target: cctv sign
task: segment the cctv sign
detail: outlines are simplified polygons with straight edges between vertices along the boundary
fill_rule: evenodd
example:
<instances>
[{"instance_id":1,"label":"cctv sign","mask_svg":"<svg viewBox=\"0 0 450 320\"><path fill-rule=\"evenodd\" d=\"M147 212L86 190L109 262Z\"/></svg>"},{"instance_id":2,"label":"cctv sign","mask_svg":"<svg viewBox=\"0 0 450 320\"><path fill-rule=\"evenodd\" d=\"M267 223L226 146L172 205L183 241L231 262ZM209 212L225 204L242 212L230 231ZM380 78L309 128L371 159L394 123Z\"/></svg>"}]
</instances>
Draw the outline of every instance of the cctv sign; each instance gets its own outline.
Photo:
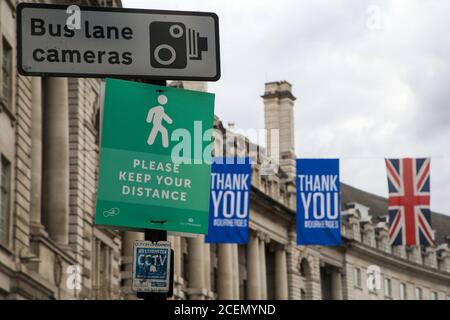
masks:
<instances>
[{"instance_id":1,"label":"cctv sign","mask_svg":"<svg viewBox=\"0 0 450 320\"><path fill-rule=\"evenodd\" d=\"M55 5L22 3L17 6L18 68L20 73L27 76L97 77L116 77L127 78L217 81L220 77L218 16L212 13L87 7L79 7L79 11L75 13L65 5Z\"/></svg>"},{"instance_id":2,"label":"cctv sign","mask_svg":"<svg viewBox=\"0 0 450 320\"><path fill-rule=\"evenodd\" d=\"M171 253L170 242L159 242L155 244L149 241L141 241L137 240L134 245L133 268L133 278L132 287L134 291L141 292L168 292L170 288L170 263Z\"/></svg>"}]
</instances>

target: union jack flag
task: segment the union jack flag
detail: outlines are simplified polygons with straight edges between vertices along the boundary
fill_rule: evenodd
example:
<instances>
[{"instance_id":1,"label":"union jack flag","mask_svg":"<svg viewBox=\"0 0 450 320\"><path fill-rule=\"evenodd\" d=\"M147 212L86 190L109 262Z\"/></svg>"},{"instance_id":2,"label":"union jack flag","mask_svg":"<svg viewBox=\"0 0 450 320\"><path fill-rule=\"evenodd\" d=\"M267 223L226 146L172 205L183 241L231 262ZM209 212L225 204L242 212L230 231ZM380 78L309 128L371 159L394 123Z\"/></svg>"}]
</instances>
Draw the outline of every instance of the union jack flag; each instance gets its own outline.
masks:
<instances>
[{"instance_id":1,"label":"union jack flag","mask_svg":"<svg viewBox=\"0 0 450 320\"><path fill-rule=\"evenodd\" d=\"M389 240L391 245L419 245L434 246L434 232L431 227L430 206L430 164L431 160L428 158L419 158L417 159L406 158L402 159L386 159L389 194Z\"/></svg>"}]
</instances>

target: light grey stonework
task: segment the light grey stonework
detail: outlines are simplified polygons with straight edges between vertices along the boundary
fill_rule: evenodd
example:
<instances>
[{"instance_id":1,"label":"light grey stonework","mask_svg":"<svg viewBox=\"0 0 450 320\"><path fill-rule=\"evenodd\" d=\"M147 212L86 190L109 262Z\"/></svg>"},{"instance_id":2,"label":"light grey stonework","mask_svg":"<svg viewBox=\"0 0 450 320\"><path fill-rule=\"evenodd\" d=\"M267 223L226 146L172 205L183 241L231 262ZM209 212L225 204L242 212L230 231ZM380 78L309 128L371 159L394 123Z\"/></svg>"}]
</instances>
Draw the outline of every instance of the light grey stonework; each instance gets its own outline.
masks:
<instances>
[{"instance_id":1,"label":"light grey stonework","mask_svg":"<svg viewBox=\"0 0 450 320\"><path fill-rule=\"evenodd\" d=\"M296 192L295 186L294 97L292 87L287 81L266 83L263 96L266 129L279 129L279 136L268 141L267 155L261 152L253 165L250 218L250 236L248 245L204 245L204 237L190 238L168 236L175 251L175 278L174 299L398 299L400 283L406 285L408 299L415 299L415 287L422 289L424 299L430 299L436 291L440 300L450 297L450 246L442 239L450 233L450 218L432 214L440 221L437 248L419 248L391 247L388 243L388 229L383 217L387 215L386 200L342 184L343 245L339 247L297 246L295 226ZM96 227L94 223L96 184L98 172L99 108L100 79L43 79L20 76L13 70L11 110L0 104L0 154L11 163L11 195L7 241L0 243L0 299L137 299L131 290L132 248L134 241L143 238L143 233L123 232ZM0 34L15 49L15 0L0 1ZM370 291L366 285L368 266L379 266L381 273L381 287ZM279 158L280 170L276 175L262 176L264 159L271 158ZM216 116L215 125L217 132L215 150L217 155L225 142L224 136L230 133ZM70 266L80 266L82 290L75 290L70 284ZM244 155L247 148L254 147L245 136L233 134L241 142L229 154ZM206 83L175 82L170 84L192 90L207 91ZM392 293L385 296L384 278L390 280Z\"/></svg>"}]
</instances>

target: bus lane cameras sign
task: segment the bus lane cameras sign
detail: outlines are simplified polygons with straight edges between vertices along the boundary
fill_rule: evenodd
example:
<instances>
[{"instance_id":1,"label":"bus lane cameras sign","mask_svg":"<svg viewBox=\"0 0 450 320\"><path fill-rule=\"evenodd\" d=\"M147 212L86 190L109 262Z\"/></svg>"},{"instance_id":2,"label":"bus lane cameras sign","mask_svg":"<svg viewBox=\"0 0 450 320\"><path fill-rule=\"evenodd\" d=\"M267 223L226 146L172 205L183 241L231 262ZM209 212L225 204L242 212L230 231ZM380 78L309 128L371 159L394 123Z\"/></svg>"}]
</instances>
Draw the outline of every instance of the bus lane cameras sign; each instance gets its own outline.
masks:
<instances>
[{"instance_id":1,"label":"bus lane cameras sign","mask_svg":"<svg viewBox=\"0 0 450 320\"><path fill-rule=\"evenodd\" d=\"M29 76L98 77L118 77L125 78L217 81L220 77L218 16L213 13L90 7L80 7L79 29L67 24L69 16L67 12L68 6L60 5L22 3L17 6L18 17L17 21L18 47L18 69L21 74Z\"/></svg>"}]
</instances>

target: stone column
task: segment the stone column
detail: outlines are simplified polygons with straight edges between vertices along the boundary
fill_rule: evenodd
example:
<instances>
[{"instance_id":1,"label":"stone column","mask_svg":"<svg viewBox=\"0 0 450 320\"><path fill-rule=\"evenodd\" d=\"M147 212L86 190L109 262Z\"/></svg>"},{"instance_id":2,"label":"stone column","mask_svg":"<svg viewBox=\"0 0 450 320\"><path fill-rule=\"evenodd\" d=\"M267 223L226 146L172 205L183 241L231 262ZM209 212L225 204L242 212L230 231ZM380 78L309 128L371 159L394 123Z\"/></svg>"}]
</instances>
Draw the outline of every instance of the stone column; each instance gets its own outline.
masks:
<instances>
[{"instance_id":1,"label":"stone column","mask_svg":"<svg viewBox=\"0 0 450 320\"><path fill-rule=\"evenodd\" d=\"M168 236L168 240L172 242L172 247L174 251L174 276L177 277L181 277L181 238L178 236Z\"/></svg>"},{"instance_id":2,"label":"stone column","mask_svg":"<svg viewBox=\"0 0 450 320\"><path fill-rule=\"evenodd\" d=\"M307 254L305 254L305 250L306 249L302 250L302 254L297 250L296 235L296 227L294 222L290 227L288 234L288 243L286 247L288 280L288 300L298 300L302 299L302 293L300 285L303 281L303 288L305 291L305 295L307 295L310 277L310 272L309 263L307 259ZM300 268L302 261L303 256L305 260L304 262L305 272L305 278L302 279L300 272Z\"/></svg>"},{"instance_id":3,"label":"stone column","mask_svg":"<svg viewBox=\"0 0 450 320\"><path fill-rule=\"evenodd\" d=\"M342 274L340 269L336 268L335 267L331 274L332 292L332 300L342 300Z\"/></svg>"},{"instance_id":4,"label":"stone column","mask_svg":"<svg viewBox=\"0 0 450 320\"><path fill-rule=\"evenodd\" d=\"M231 244L217 244L218 264L218 299L222 299L226 300L233 299L233 269L233 262L232 249Z\"/></svg>"},{"instance_id":5,"label":"stone column","mask_svg":"<svg viewBox=\"0 0 450 320\"><path fill-rule=\"evenodd\" d=\"M260 298L264 300L268 299L267 298L267 280L266 267L265 246L265 235L260 233L259 238L259 249L260 269L260 278L261 290L261 294Z\"/></svg>"},{"instance_id":6,"label":"stone column","mask_svg":"<svg viewBox=\"0 0 450 320\"><path fill-rule=\"evenodd\" d=\"M402 258L407 258L406 249L407 248L403 245L397 245L392 247L392 252L393 250L394 255L398 256Z\"/></svg>"},{"instance_id":7,"label":"stone column","mask_svg":"<svg viewBox=\"0 0 450 320\"><path fill-rule=\"evenodd\" d=\"M207 292L208 297L210 297L211 289L211 261L210 244L206 243L203 245L204 251L204 270L205 284L205 288Z\"/></svg>"},{"instance_id":8,"label":"stone column","mask_svg":"<svg viewBox=\"0 0 450 320\"><path fill-rule=\"evenodd\" d=\"M44 78L44 129L43 133L44 137L43 180L43 206L45 218L45 224L50 237L59 244L68 245L69 211L69 132L68 109L68 82L66 78Z\"/></svg>"},{"instance_id":9,"label":"stone column","mask_svg":"<svg viewBox=\"0 0 450 320\"><path fill-rule=\"evenodd\" d=\"M426 247L425 251L424 264L432 268L437 268L437 264L436 249L433 247Z\"/></svg>"},{"instance_id":10,"label":"stone column","mask_svg":"<svg viewBox=\"0 0 450 320\"><path fill-rule=\"evenodd\" d=\"M32 148L31 151L31 186L30 221L31 227L33 232L39 233L43 228L41 217L42 177L42 86L40 77L32 77L32 114L31 137Z\"/></svg>"},{"instance_id":11,"label":"stone column","mask_svg":"<svg viewBox=\"0 0 450 320\"><path fill-rule=\"evenodd\" d=\"M363 243L367 245L372 247L376 247L375 242L375 238L374 229L373 225L369 222L363 222L361 223L362 227L364 236L363 237Z\"/></svg>"},{"instance_id":12,"label":"stone column","mask_svg":"<svg viewBox=\"0 0 450 320\"><path fill-rule=\"evenodd\" d=\"M380 222L375 228L376 233L376 237L378 241L379 245L379 250L386 252L391 252L391 248L389 244L388 243L388 238L389 230L385 222Z\"/></svg>"},{"instance_id":13,"label":"stone column","mask_svg":"<svg viewBox=\"0 0 450 320\"><path fill-rule=\"evenodd\" d=\"M188 275L187 294L189 295L189 299L194 300L203 300L206 293L204 289L205 285L204 268L204 260L203 236L196 236L198 237L188 239Z\"/></svg>"},{"instance_id":14,"label":"stone column","mask_svg":"<svg viewBox=\"0 0 450 320\"><path fill-rule=\"evenodd\" d=\"M288 286L287 271L286 252L284 246L280 244L275 250L275 299L280 300L288 300Z\"/></svg>"},{"instance_id":15,"label":"stone column","mask_svg":"<svg viewBox=\"0 0 450 320\"><path fill-rule=\"evenodd\" d=\"M342 287L343 285L342 294L342 300L353 300L354 298L353 294L355 290L354 289L353 268L353 267L350 263L346 262L345 262L343 266L342 275Z\"/></svg>"},{"instance_id":16,"label":"stone column","mask_svg":"<svg viewBox=\"0 0 450 320\"><path fill-rule=\"evenodd\" d=\"M421 248L420 246L411 246L413 247L408 247L411 251L409 255L409 259L414 262L418 264L422 264L423 262Z\"/></svg>"},{"instance_id":17,"label":"stone column","mask_svg":"<svg viewBox=\"0 0 450 320\"><path fill-rule=\"evenodd\" d=\"M360 233L361 228L360 224L360 220L358 217L358 215L355 209L349 209L350 214L349 223L348 223L350 227L351 231L351 235L350 237L356 241L360 242L361 240L361 231Z\"/></svg>"},{"instance_id":18,"label":"stone column","mask_svg":"<svg viewBox=\"0 0 450 320\"><path fill-rule=\"evenodd\" d=\"M322 299L321 278L321 274L320 270L321 268L321 264L319 255L315 255L310 261L310 266L312 266L311 270L312 274L311 291L311 299L314 300L320 300Z\"/></svg>"},{"instance_id":19,"label":"stone column","mask_svg":"<svg viewBox=\"0 0 450 320\"><path fill-rule=\"evenodd\" d=\"M181 244L181 237L177 236L172 236L172 241L173 241L172 245L174 252L174 298L178 297L180 293L180 289L183 283L183 282L181 274L182 266L182 262L181 255L182 257Z\"/></svg>"},{"instance_id":20,"label":"stone column","mask_svg":"<svg viewBox=\"0 0 450 320\"><path fill-rule=\"evenodd\" d=\"M232 244L233 268L232 272L233 278L233 283L234 299L239 300L239 294L240 290L239 285L239 268L238 249L238 245L236 244Z\"/></svg>"},{"instance_id":21,"label":"stone column","mask_svg":"<svg viewBox=\"0 0 450 320\"><path fill-rule=\"evenodd\" d=\"M248 299L252 299L255 300L260 299L260 270L259 247L259 241L256 235L252 232L249 236L249 241L247 249L247 295Z\"/></svg>"},{"instance_id":22,"label":"stone column","mask_svg":"<svg viewBox=\"0 0 450 320\"><path fill-rule=\"evenodd\" d=\"M450 249L449 244L445 243L438 246L436 249L439 252L438 265L439 270L450 273Z\"/></svg>"},{"instance_id":23,"label":"stone column","mask_svg":"<svg viewBox=\"0 0 450 320\"><path fill-rule=\"evenodd\" d=\"M137 240L144 240L144 234L140 232L135 232L127 231L123 232L122 239L122 271L123 287L123 291L125 295L125 299L130 300L136 300L137 296L135 292L132 291L132 280L133 258L133 254L134 242Z\"/></svg>"}]
</instances>

